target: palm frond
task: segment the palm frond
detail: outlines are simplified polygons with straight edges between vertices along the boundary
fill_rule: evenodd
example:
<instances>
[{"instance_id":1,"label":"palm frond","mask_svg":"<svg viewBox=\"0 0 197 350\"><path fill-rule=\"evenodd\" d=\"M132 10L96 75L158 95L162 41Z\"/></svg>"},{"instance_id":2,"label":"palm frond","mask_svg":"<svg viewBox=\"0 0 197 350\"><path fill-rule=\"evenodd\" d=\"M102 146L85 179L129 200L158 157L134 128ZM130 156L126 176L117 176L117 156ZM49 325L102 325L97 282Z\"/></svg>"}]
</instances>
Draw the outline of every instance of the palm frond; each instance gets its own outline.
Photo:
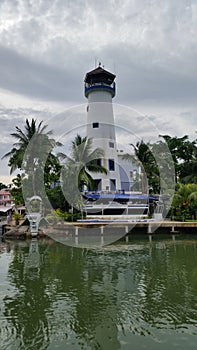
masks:
<instances>
[{"instance_id":1,"label":"palm frond","mask_svg":"<svg viewBox=\"0 0 197 350\"><path fill-rule=\"evenodd\" d=\"M90 162L86 164L86 169L91 172L93 173L97 173L108 174L108 172L106 168L100 165L95 164L93 161Z\"/></svg>"},{"instance_id":2,"label":"palm frond","mask_svg":"<svg viewBox=\"0 0 197 350\"><path fill-rule=\"evenodd\" d=\"M48 136L53 132L49 131L45 133L43 132L47 129L47 125L43 125L43 120L36 126L36 119L32 118L30 122L27 118L25 122L24 131L17 126L15 128L15 132L11 133L11 136L17 141L13 144L13 148L2 157L2 158L10 157L9 161L10 171L11 173L18 168L21 169L23 159L26 153L26 162L30 161L33 162L33 157L36 157L36 159L39 159L40 164L46 159L45 155L50 153L53 148L57 145L60 146L61 144L56 142L56 141ZM34 137L33 141L30 144L30 140ZM29 150L27 155L26 150Z\"/></svg>"},{"instance_id":3,"label":"palm frond","mask_svg":"<svg viewBox=\"0 0 197 350\"><path fill-rule=\"evenodd\" d=\"M79 175L78 178L78 185L80 189L81 185L85 185L91 188L91 190L94 186L94 181L89 173L84 169L83 170Z\"/></svg>"},{"instance_id":4,"label":"palm frond","mask_svg":"<svg viewBox=\"0 0 197 350\"><path fill-rule=\"evenodd\" d=\"M2 159L12 156L16 151L16 148L13 148L12 150L7 153L3 156L2 156L1 160Z\"/></svg>"}]
</instances>

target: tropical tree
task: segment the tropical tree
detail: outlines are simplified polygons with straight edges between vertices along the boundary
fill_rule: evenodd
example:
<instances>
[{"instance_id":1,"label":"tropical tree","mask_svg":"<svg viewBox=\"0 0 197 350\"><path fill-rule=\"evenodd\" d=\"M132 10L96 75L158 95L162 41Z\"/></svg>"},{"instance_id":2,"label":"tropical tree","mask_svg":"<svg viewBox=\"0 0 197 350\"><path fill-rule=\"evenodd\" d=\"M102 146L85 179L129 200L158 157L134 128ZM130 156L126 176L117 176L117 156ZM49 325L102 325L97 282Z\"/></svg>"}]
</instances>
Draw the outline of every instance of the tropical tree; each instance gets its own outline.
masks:
<instances>
[{"instance_id":1,"label":"tropical tree","mask_svg":"<svg viewBox=\"0 0 197 350\"><path fill-rule=\"evenodd\" d=\"M152 146L150 143L146 143L142 140L136 143L136 145L132 144L133 143L129 144L133 147L135 155L129 154L125 154L122 159L127 159L127 160L137 164L141 169L141 178L137 180L142 182L141 183L142 190L144 193L147 189L147 187L148 187L152 189L154 193L158 193L160 190L160 184L159 169L155 158L152 151Z\"/></svg>"},{"instance_id":2,"label":"tropical tree","mask_svg":"<svg viewBox=\"0 0 197 350\"><path fill-rule=\"evenodd\" d=\"M197 184L183 184L179 183L176 191L173 198L172 205L172 210L175 215L190 217L192 216L196 216L197 206Z\"/></svg>"},{"instance_id":3,"label":"tropical tree","mask_svg":"<svg viewBox=\"0 0 197 350\"><path fill-rule=\"evenodd\" d=\"M24 172L24 178L23 183L24 187L29 195L33 195L38 194L43 187L46 179L49 184L49 178L52 182L52 176L48 176L55 172L56 175L57 167L60 172L60 166L61 165L57 166L58 162L57 158L52 154L52 149L56 146L60 146L61 144L56 142L53 138L49 137L52 135L52 131L46 131L48 125L44 125L42 120L38 125L36 120L33 117L30 123L27 118L25 124L24 131L17 126L15 132L10 135L17 140L13 145L13 148L9 152L5 154L3 158L9 157L8 165L10 166L10 172L11 174L17 169ZM52 171L52 167L55 165L54 171ZM44 177L44 173L49 175Z\"/></svg>"},{"instance_id":4,"label":"tropical tree","mask_svg":"<svg viewBox=\"0 0 197 350\"><path fill-rule=\"evenodd\" d=\"M148 142L147 144L142 140L138 142L137 141L136 145L132 144L130 144L134 149L136 162L138 162L141 167L141 172L142 182L144 183L142 187L144 188L148 185L146 183L148 180L148 184L150 188L152 188L154 193L158 193L160 189L159 174L159 170L155 159L152 152L151 151L151 146Z\"/></svg>"},{"instance_id":5,"label":"tropical tree","mask_svg":"<svg viewBox=\"0 0 197 350\"><path fill-rule=\"evenodd\" d=\"M190 141L188 135L184 135L184 136L179 138L177 137L172 137L168 135L159 135L163 137L167 144L171 153L174 162L175 168L176 178L176 182L189 183L197 183L197 140Z\"/></svg>"},{"instance_id":6,"label":"tropical tree","mask_svg":"<svg viewBox=\"0 0 197 350\"><path fill-rule=\"evenodd\" d=\"M93 149L92 144L92 140L86 137L82 137L79 135L77 135L72 143L72 152L70 157L63 153L58 153L59 158L66 161L65 165L67 169L71 168L76 174L77 178L77 187L81 192L85 185L91 189L94 189L94 181L90 173L102 173L107 174L106 168L99 164L98 160L103 157L104 151L100 148Z\"/></svg>"},{"instance_id":7,"label":"tropical tree","mask_svg":"<svg viewBox=\"0 0 197 350\"><path fill-rule=\"evenodd\" d=\"M63 211L64 212L69 210L69 206L68 201L67 201L60 185L59 185L52 188L46 188L46 191L47 197L49 201L52 208L56 210L57 209L59 209Z\"/></svg>"},{"instance_id":8,"label":"tropical tree","mask_svg":"<svg viewBox=\"0 0 197 350\"><path fill-rule=\"evenodd\" d=\"M94 181L90 173L102 173L107 174L107 170L99 164L98 159L103 158L103 150L99 148L93 149L92 144L92 140L86 137L82 137L79 135L77 135L72 143L72 148L71 157L70 157L63 153L59 153L58 157L65 162L62 167L62 188L67 201L71 206L71 208L75 207L79 210L82 206L82 201L81 192L86 185L89 189L94 189Z\"/></svg>"},{"instance_id":9,"label":"tropical tree","mask_svg":"<svg viewBox=\"0 0 197 350\"><path fill-rule=\"evenodd\" d=\"M11 174L17 169L22 169L22 165L25 153L27 149L29 143L32 138L35 134L42 134L47 127L46 125L42 126L43 121L40 122L38 126L36 126L36 121L33 117L31 124L28 119L26 119L25 130L26 131L22 131L17 125L16 128L16 132L12 133L11 134L12 137L16 139L16 141L13 145L13 148L7 153L2 158L9 157L9 161L8 164L10 167L10 174ZM50 130L47 134L48 135L52 134Z\"/></svg>"},{"instance_id":10,"label":"tropical tree","mask_svg":"<svg viewBox=\"0 0 197 350\"><path fill-rule=\"evenodd\" d=\"M152 164L153 169L151 170L150 168L150 175L152 179L153 186L153 188L155 183L157 185L157 189L163 194L170 194L174 193L175 187L175 168L172 156L167 144L163 141L158 141L149 145L150 149L151 152L154 158L154 162Z\"/></svg>"},{"instance_id":11,"label":"tropical tree","mask_svg":"<svg viewBox=\"0 0 197 350\"><path fill-rule=\"evenodd\" d=\"M13 186L10 192L11 192L11 194L14 199L14 201L16 205L23 204L24 202L22 190L22 176L21 174L17 174L17 176L12 180Z\"/></svg>"},{"instance_id":12,"label":"tropical tree","mask_svg":"<svg viewBox=\"0 0 197 350\"><path fill-rule=\"evenodd\" d=\"M0 190L8 187L7 186L7 185L1 182L0 183Z\"/></svg>"}]
</instances>

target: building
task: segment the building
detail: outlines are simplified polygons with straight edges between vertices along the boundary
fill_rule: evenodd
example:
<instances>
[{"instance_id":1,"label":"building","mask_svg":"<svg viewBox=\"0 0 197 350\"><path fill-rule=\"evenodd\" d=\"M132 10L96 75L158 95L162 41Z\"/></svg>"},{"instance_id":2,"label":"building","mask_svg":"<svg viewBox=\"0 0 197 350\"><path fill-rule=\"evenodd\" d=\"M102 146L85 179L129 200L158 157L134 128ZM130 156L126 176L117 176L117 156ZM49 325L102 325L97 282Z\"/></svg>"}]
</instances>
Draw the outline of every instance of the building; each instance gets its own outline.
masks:
<instances>
[{"instance_id":1,"label":"building","mask_svg":"<svg viewBox=\"0 0 197 350\"><path fill-rule=\"evenodd\" d=\"M97 162L108 170L108 174L91 174L95 182L95 190L102 191L131 191L134 184L140 172L140 168L139 165L134 164L130 161L124 159L124 149L117 150L115 127L112 100L116 93L115 75L105 70L100 66L95 69L87 73L85 79L85 95L88 100L87 111L87 137L92 139L95 148L100 148L104 151L104 155L102 159L98 159Z\"/></svg>"},{"instance_id":2,"label":"building","mask_svg":"<svg viewBox=\"0 0 197 350\"><path fill-rule=\"evenodd\" d=\"M11 197L11 193L10 193L9 189L5 188L6 189L1 189L0 192L0 206L9 206L14 204L13 201Z\"/></svg>"},{"instance_id":3,"label":"building","mask_svg":"<svg viewBox=\"0 0 197 350\"><path fill-rule=\"evenodd\" d=\"M103 149L104 153L104 157L97 160L99 164L105 167L108 171L108 175L102 174L91 174L95 182L95 190L104 191L115 191L121 189L121 185L118 161L114 120L112 101L112 99L115 95L115 75L105 70L100 66L95 69L87 73L85 79L85 95L88 100L87 111L87 138L91 138L93 141L94 147Z\"/></svg>"},{"instance_id":4,"label":"building","mask_svg":"<svg viewBox=\"0 0 197 350\"><path fill-rule=\"evenodd\" d=\"M0 190L0 217L4 217L6 215L10 215L14 206L14 203L12 199L11 194L9 190L10 189L5 188Z\"/></svg>"},{"instance_id":5,"label":"building","mask_svg":"<svg viewBox=\"0 0 197 350\"><path fill-rule=\"evenodd\" d=\"M128 216L133 215L140 217L148 214L149 204L149 198L147 193L141 193L140 188L137 189L138 193L133 193L133 186L137 178L140 178L140 166L124 160L124 150L118 150L117 147L114 118L113 107L112 100L116 93L115 75L106 70L99 65L98 67L86 74L85 78L84 95L88 99L87 110L87 137L92 139L94 148L101 148L104 153L102 158L96 160L98 164L103 166L108 170L108 174L91 174L95 184L94 191L84 193L84 197L87 201L85 208L87 215L101 216L106 215L124 215Z\"/></svg>"}]
</instances>

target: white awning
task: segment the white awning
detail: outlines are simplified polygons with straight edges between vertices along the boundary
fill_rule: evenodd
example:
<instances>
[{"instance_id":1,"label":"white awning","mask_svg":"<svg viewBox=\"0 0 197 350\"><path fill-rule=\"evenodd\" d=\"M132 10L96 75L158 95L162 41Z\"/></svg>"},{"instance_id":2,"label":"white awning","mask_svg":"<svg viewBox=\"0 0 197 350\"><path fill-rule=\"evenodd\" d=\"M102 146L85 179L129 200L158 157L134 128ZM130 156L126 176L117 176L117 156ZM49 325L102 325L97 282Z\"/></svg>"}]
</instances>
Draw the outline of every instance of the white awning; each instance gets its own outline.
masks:
<instances>
[{"instance_id":1,"label":"white awning","mask_svg":"<svg viewBox=\"0 0 197 350\"><path fill-rule=\"evenodd\" d=\"M0 212L1 212L5 213L13 208L13 206L0 206Z\"/></svg>"}]
</instances>

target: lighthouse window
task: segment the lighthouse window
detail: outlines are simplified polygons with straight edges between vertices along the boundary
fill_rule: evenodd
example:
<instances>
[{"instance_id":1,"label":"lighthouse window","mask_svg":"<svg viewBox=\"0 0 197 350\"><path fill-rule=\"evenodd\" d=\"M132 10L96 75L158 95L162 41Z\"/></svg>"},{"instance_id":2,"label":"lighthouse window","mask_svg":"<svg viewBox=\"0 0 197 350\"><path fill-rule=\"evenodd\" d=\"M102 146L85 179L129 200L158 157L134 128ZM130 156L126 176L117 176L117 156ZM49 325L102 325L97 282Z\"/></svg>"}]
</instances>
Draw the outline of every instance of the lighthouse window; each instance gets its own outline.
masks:
<instances>
[{"instance_id":1,"label":"lighthouse window","mask_svg":"<svg viewBox=\"0 0 197 350\"><path fill-rule=\"evenodd\" d=\"M114 143L113 142L109 142L109 146L110 148L114 148Z\"/></svg>"},{"instance_id":2,"label":"lighthouse window","mask_svg":"<svg viewBox=\"0 0 197 350\"><path fill-rule=\"evenodd\" d=\"M99 128L99 123L97 122L95 122L92 124L93 128Z\"/></svg>"},{"instance_id":3,"label":"lighthouse window","mask_svg":"<svg viewBox=\"0 0 197 350\"><path fill-rule=\"evenodd\" d=\"M94 181L94 190L97 191L101 191L102 185L101 187L102 183L102 180L100 179L96 179L92 180Z\"/></svg>"},{"instance_id":4,"label":"lighthouse window","mask_svg":"<svg viewBox=\"0 0 197 350\"><path fill-rule=\"evenodd\" d=\"M109 159L108 161L108 165L109 171L114 171L115 169L115 163L113 159Z\"/></svg>"}]
</instances>

